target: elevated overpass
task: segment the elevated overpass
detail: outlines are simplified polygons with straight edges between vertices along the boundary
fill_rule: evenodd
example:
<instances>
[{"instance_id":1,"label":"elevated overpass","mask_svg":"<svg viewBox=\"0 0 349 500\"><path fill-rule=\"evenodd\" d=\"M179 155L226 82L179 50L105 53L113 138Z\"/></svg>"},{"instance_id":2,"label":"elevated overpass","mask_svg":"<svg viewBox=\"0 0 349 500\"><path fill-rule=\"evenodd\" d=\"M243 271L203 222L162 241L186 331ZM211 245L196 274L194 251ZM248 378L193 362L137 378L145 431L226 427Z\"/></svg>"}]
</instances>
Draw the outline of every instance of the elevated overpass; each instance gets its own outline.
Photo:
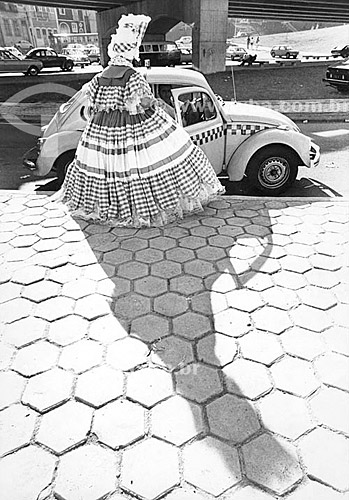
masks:
<instances>
[{"instance_id":1,"label":"elevated overpass","mask_svg":"<svg viewBox=\"0 0 349 500\"><path fill-rule=\"evenodd\" d=\"M225 70L225 61L227 30L227 18L238 18L288 20L328 22L349 23L349 0L195 0L44 0L36 0L34 5L70 8L90 9L97 11L97 25L104 62L106 62L106 47L121 15L126 13L143 14L149 15L152 19L147 31L145 40L150 38L163 39L168 31L180 21L193 24L193 65L206 74ZM21 4L32 4L33 0L22 0ZM16 3L14 0L7 3Z\"/></svg>"}]
</instances>

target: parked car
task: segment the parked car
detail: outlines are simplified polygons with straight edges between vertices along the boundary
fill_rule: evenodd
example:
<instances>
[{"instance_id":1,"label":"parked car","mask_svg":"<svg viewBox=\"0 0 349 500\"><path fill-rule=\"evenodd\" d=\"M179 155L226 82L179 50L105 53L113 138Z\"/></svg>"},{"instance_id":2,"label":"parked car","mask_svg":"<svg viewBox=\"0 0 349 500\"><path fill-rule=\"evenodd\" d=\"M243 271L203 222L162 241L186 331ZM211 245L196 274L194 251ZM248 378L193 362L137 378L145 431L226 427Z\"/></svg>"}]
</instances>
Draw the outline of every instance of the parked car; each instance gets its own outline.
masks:
<instances>
[{"instance_id":1,"label":"parked car","mask_svg":"<svg viewBox=\"0 0 349 500\"><path fill-rule=\"evenodd\" d=\"M13 53L6 49L0 47L0 73L16 73L20 72L30 76L36 76L40 72L43 67L42 62L34 59L28 59L30 58L22 59L16 57Z\"/></svg>"},{"instance_id":2,"label":"parked car","mask_svg":"<svg viewBox=\"0 0 349 500\"><path fill-rule=\"evenodd\" d=\"M88 50L86 54L88 59L91 64L94 63L100 63L100 51L98 48L94 48L89 50Z\"/></svg>"},{"instance_id":3,"label":"parked car","mask_svg":"<svg viewBox=\"0 0 349 500\"><path fill-rule=\"evenodd\" d=\"M149 61L151 66L173 66L181 64L181 52L175 42L165 41L147 41L140 45L139 52L140 59L140 63L143 67L146 64L145 61Z\"/></svg>"},{"instance_id":4,"label":"parked car","mask_svg":"<svg viewBox=\"0 0 349 500\"><path fill-rule=\"evenodd\" d=\"M346 46L338 46L334 47L331 51L331 55L334 57L341 57L345 58L349 57L349 45L344 45Z\"/></svg>"},{"instance_id":5,"label":"parked car","mask_svg":"<svg viewBox=\"0 0 349 500\"><path fill-rule=\"evenodd\" d=\"M61 55L68 58L73 61L74 66L79 66L83 68L91 63L89 58L85 53L80 50L76 49L63 48L60 55Z\"/></svg>"},{"instance_id":6,"label":"parked car","mask_svg":"<svg viewBox=\"0 0 349 500\"><path fill-rule=\"evenodd\" d=\"M227 49L226 53L228 58L229 56L232 61L238 60L236 61L242 61L245 56L249 54L248 53L245 48L238 46L230 45Z\"/></svg>"},{"instance_id":7,"label":"parked car","mask_svg":"<svg viewBox=\"0 0 349 500\"><path fill-rule=\"evenodd\" d=\"M3 47L9 51L13 54L18 58L20 59L24 59L24 54L18 49L14 46Z\"/></svg>"},{"instance_id":8,"label":"parked car","mask_svg":"<svg viewBox=\"0 0 349 500\"><path fill-rule=\"evenodd\" d=\"M57 52L50 48L42 48L38 47L31 50L26 54L25 59L32 59L37 60L42 62L44 68L51 68L58 67L64 71L70 71L73 69L74 63L72 59L67 57L63 55L58 55Z\"/></svg>"},{"instance_id":9,"label":"parked car","mask_svg":"<svg viewBox=\"0 0 349 500\"><path fill-rule=\"evenodd\" d=\"M25 54L30 50L34 48L30 41L24 40L19 40L16 44L15 42L15 47L19 50L24 54Z\"/></svg>"},{"instance_id":10,"label":"parked car","mask_svg":"<svg viewBox=\"0 0 349 500\"><path fill-rule=\"evenodd\" d=\"M320 155L319 148L310 138L303 134L295 123L283 114L264 107L232 101L221 105L203 74L183 68L154 68L149 69L145 68L138 68L146 77L155 96L159 97L159 86L164 85L171 86L176 121L185 128L192 139L207 155L217 175L229 181L240 181L244 178L251 190L257 190L266 195L276 195L287 189L297 177L299 166L315 167L319 162ZM39 176L44 176L54 170L62 183L67 167L73 160L78 143L89 115L89 105L85 85L66 103L62 104L48 125L42 128L42 136L38 139L37 147L25 156L23 163Z\"/></svg>"},{"instance_id":11,"label":"parked car","mask_svg":"<svg viewBox=\"0 0 349 500\"><path fill-rule=\"evenodd\" d=\"M330 86L334 87L340 92L349 92L349 60L341 63L335 66L329 66L326 71L326 75L323 80Z\"/></svg>"},{"instance_id":12,"label":"parked car","mask_svg":"<svg viewBox=\"0 0 349 500\"><path fill-rule=\"evenodd\" d=\"M274 57L297 58L299 51L295 50L290 47L286 45L275 45L277 46L273 46L270 52L271 56Z\"/></svg>"}]
</instances>

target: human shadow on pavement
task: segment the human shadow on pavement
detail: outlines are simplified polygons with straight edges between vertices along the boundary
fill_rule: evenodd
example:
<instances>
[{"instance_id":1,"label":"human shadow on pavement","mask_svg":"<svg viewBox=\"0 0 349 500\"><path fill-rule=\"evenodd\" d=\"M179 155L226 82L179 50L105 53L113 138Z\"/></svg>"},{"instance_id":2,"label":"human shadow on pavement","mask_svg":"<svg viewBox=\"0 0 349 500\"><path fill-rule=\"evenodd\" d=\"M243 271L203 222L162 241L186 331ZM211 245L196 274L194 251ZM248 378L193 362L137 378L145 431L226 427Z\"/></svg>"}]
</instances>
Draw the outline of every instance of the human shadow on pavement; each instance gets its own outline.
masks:
<instances>
[{"instance_id":1,"label":"human shadow on pavement","mask_svg":"<svg viewBox=\"0 0 349 500\"><path fill-rule=\"evenodd\" d=\"M278 336L281 331L272 324L276 318L267 319L274 302L287 303L289 290L274 286L271 276L280 270L279 260L284 254L282 246L292 232L293 217L284 214L283 208L301 206L301 202L221 198L207 207L204 212L163 228L130 229L83 223L85 238L106 275L105 283L111 311L128 336L143 342L150 349L146 364L134 368L157 367L171 374L178 405L173 406L174 413L158 432L156 425L151 434L183 448L184 480L203 491L218 496L238 484L257 488L281 495L302 481L303 476L296 450L290 441L270 431L261 417L260 402L267 395L276 391L269 367L285 355ZM270 358L262 351L265 342L273 346ZM170 404L169 396L149 410L152 415L158 405ZM282 229L275 233L276 217L281 217ZM278 310L286 319L287 311ZM287 320L284 329L292 327Z\"/></svg>"}]
</instances>

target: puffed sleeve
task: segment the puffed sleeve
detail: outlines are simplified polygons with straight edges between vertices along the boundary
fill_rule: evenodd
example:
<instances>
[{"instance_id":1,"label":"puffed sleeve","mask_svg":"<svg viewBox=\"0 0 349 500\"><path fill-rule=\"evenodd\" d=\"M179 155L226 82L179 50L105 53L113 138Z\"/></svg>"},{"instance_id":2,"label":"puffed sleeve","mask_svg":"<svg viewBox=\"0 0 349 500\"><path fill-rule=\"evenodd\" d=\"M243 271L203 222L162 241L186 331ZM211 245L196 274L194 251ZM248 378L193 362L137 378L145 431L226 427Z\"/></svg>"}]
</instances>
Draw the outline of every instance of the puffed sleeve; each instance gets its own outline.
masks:
<instances>
[{"instance_id":1,"label":"puffed sleeve","mask_svg":"<svg viewBox=\"0 0 349 500\"><path fill-rule=\"evenodd\" d=\"M150 86L144 77L140 73L136 72L131 75L128 81L125 88L125 105L131 114L135 114L144 111L144 108L141 103L149 102L148 108L155 99L152 93Z\"/></svg>"}]
</instances>

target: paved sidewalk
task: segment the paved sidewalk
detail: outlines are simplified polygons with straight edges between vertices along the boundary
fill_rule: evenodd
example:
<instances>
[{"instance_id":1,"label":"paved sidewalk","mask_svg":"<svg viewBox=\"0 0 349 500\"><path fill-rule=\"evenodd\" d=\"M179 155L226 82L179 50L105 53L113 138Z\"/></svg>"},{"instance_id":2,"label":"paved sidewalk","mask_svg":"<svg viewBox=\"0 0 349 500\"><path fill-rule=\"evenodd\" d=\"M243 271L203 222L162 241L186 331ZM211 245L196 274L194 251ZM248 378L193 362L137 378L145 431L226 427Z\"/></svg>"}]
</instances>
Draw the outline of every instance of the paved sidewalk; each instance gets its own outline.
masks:
<instances>
[{"instance_id":1,"label":"paved sidewalk","mask_svg":"<svg viewBox=\"0 0 349 500\"><path fill-rule=\"evenodd\" d=\"M349 220L348 201L339 199L303 200L225 197L212 203L204 212L162 229L117 229L74 220L47 196L5 191L0 194L0 493L1 500L152 500L156 499L177 500L348 500L349 482L349 405L348 264Z\"/></svg>"}]
</instances>

